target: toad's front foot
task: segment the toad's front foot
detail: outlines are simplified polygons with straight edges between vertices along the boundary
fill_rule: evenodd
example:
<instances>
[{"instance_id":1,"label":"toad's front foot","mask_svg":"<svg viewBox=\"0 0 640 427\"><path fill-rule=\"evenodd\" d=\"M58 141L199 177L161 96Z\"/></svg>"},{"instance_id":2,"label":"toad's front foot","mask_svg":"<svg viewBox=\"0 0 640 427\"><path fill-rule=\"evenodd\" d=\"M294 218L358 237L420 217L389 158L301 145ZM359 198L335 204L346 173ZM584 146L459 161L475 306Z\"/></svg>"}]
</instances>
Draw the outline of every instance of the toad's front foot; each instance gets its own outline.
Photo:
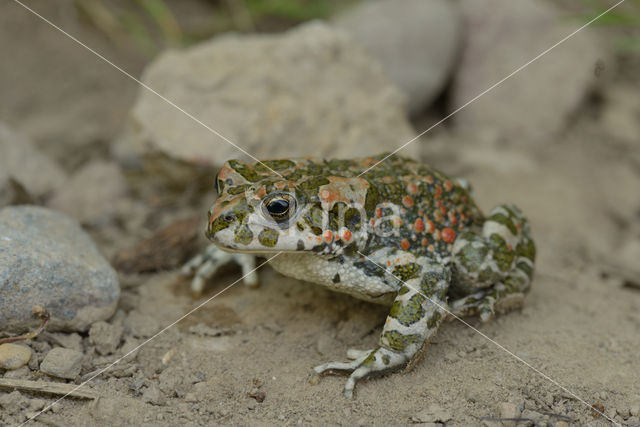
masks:
<instances>
[{"instance_id":1,"label":"toad's front foot","mask_svg":"<svg viewBox=\"0 0 640 427\"><path fill-rule=\"evenodd\" d=\"M389 373L400 370L406 366L408 361L406 355L383 347L379 347L373 350L365 351L351 349L347 352L347 356L352 361L342 362L329 362L315 367L312 371L311 382L316 384L320 376L327 375L350 375L345 385L344 392L345 397L352 399L356 383L360 380L379 375L383 375Z\"/></svg>"},{"instance_id":2,"label":"toad's front foot","mask_svg":"<svg viewBox=\"0 0 640 427\"><path fill-rule=\"evenodd\" d=\"M204 251L190 260L183 266L181 271L183 275L193 276L191 287L192 292L196 295L201 295L207 280L211 278L222 266L234 262L242 267L243 280L246 285L253 287L257 286L258 282L258 277L255 268L256 263L255 256L250 254L234 253L225 252L214 245L209 245Z\"/></svg>"}]
</instances>

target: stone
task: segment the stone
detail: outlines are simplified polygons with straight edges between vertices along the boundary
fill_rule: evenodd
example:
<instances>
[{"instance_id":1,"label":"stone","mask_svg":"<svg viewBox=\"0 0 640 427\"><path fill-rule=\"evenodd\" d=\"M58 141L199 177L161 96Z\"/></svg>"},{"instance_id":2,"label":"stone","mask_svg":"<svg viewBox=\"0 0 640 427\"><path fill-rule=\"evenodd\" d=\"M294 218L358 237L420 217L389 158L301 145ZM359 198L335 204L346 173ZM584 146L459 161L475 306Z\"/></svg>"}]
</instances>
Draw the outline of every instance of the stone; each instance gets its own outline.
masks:
<instances>
[{"instance_id":1,"label":"stone","mask_svg":"<svg viewBox=\"0 0 640 427\"><path fill-rule=\"evenodd\" d=\"M102 355L106 355L114 353L119 345L123 334L123 327L119 325L114 325L101 321L93 324L89 331L89 342L96 347L97 352Z\"/></svg>"},{"instance_id":2,"label":"stone","mask_svg":"<svg viewBox=\"0 0 640 427\"><path fill-rule=\"evenodd\" d=\"M125 197L127 192L127 184L124 176L117 164L113 162L101 161L94 161L85 165L66 181L48 202L48 206L65 213L84 224L98 224L109 220L116 214L118 201Z\"/></svg>"},{"instance_id":3,"label":"stone","mask_svg":"<svg viewBox=\"0 0 640 427\"><path fill-rule=\"evenodd\" d=\"M13 391L13 392L0 395L0 408L4 409L8 414L15 414L28 407L29 403L28 399L23 396L19 391Z\"/></svg>"},{"instance_id":4,"label":"stone","mask_svg":"<svg viewBox=\"0 0 640 427\"><path fill-rule=\"evenodd\" d=\"M27 378L30 374L31 372L29 367L28 366L24 366L22 367L14 370L6 371L4 375L4 378L13 379L22 379Z\"/></svg>"},{"instance_id":5,"label":"stone","mask_svg":"<svg viewBox=\"0 0 640 427\"><path fill-rule=\"evenodd\" d=\"M439 95L450 78L454 63L460 52L462 36L460 17L456 6L448 0L374 0L359 3L333 20L333 24L349 33L368 53L382 64L384 70L394 84L403 91L407 98L409 113L414 115L423 110Z\"/></svg>"},{"instance_id":6,"label":"stone","mask_svg":"<svg viewBox=\"0 0 640 427\"><path fill-rule=\"evenodd\" d=\"M143 73L142 81L256 158L269 158L305 156L327 156L335 158L345 158L389 151L414 137L415 133L405 116L404 97L390 82L379 64L373 59L344 32L319 22L309 22L281 34L228 35L214 38L182 51L169 51L160 55ZM173 183L193 184L195 170L208 177L202 184L211 188L212 168L231 158L249 159L241 151L149 91L141 90L131 113L131 122L115 151L122 160L134 167L138 158L146 170ZM418 152L416 146L409 146L403 153L410 156Z\"/></svg>"},{"instance_id":7,"label":"stone","mask_svg":"<svg viewBox=\"0 0 640 427\"><path fill-rule=\"evenodd\" d=\"M34 199L28 192L21 183L11 176L5 174L0 176L0 208L7 206L33 203Z\"/></svg>"},{"instance_id":8,"label":"stone","mask_svg":"<svg viewBox=\"0 0 640 427\"><path fill-rule=\"evenodd\" d=\"M142 399L143 402L158 406L164 406L166 403L166 399L160 390L157 384L153 383L150 383L147 389L143 392Z\"/></svg>"},{"instance_id":9,"label":"stone","mask_svg":"<svg viewBox=\"0 0 640 427\"><path fill-rule=\"evenodd\" d=\"M137 311L131 311L124 322L124 327L127 333L137 338L147 338L152 336L160 330L160 325L153 317L141 313Z\"/></svg>"},{"instance_id":10,"label":"stone","mask_svg":"<svg viewBox=\"0 0 640 427\"><path fill-rule=\"evenodd\" d=\"M520 417L521 411L519 407L513 403L507 402L502 402L499 406L499 410L500 418L507 419L514 419ZM505 426L516 426L516 421L508 421L506 420L501 422Z\"/></svg>"},{"instance_id":11,"label":"stone","mask_svg":"<svg viewBox=\"0 0 640 427\"><path fill-rule=\"evenodd\" d=\"M96 321L108 319L115 311L119 294L118 276L89 237L73 220L62 214L45 208L30 206L0 208L0 323L5 331L25 331L38 325L40 321L32 316L32 307L37 304L48 310L52 317L47 330L64 330L83 331Z\"/></svg>"},{"instance_id":12,"label":"stone","mask_svg":"<svg viewBox=\"0 0 640 427\"><path fill-rule=\"evenodd\" d=\"M47 157L36 148L27 136L12 129L0 122L0 184L0 188L5 187L4 183L13 178L14 188L10 190L17 192L11 197L18 197L19 202L23 196L19 193L25 191L31 197L42 197L61 187L66 178L66 174L61 167Z\"/></svg>"},{"instance_id":13,"label":"stone","mask_svg":"<svg viewBox=\"0 0 640 427\"><path fill-rule=\"evenodd\" d=\"M488 92L453 116L457 129L463 134L475 137L488 133L498 139L514 143L540 142L548 140L565 126L571 115L582 104L587 94L599 83L596 68L609 63L609 55L588 27L543 56L514 76ZM526 1L496 0L476 0L458 3L467 33L461 58L454 79L451 108L459 108L577 29L581 24L574 19L565 19L552 2L537 0Z\"/></svg>"},{"instance_id":14,"label":"stone","mask_svg":"<svg viewBox=\"0 0 640 427\"><path fill-rule=\"evenodd\" d=\"M69 334L65 333L47 333L48 338L54 343L65 348L72 349L78 351L83 351L82 338L78 333L73 333Z\"/></svg>"},{"instance_id":15,"label":"stone","mask_svg":"<svg viewBox=\"0 0 640 427\"><path fill-rule=\"evenodd\" d=\"M73 380L80 374L82 366L83 353L74 350L58 347L48 352L40 366L40 371L44 373L55 377Z\"/></svg>"},{"instance_id":16,"label":"stone","mask_svg":"<svg viewBox=\"0 0 640 427\"><path fill-rule=\"evenodd\" d=\"M453 418L451 412L447 410L436 404L432 404L427 408L422 410L410 417L410 421L414 423L446 423Z\"/></svg>"},{"instance_id":17,"label":"stone","mask_svg":"<svg viewBox=\"0 0 640 427\"><path fill-rule=\"evenodd\" d=\"M9 370L14 370L25 366L29 361L31 357L31 350L27 347L21 345L10 343L7 343L0 345L0 369Z\"/></svg>"}]
</instances>

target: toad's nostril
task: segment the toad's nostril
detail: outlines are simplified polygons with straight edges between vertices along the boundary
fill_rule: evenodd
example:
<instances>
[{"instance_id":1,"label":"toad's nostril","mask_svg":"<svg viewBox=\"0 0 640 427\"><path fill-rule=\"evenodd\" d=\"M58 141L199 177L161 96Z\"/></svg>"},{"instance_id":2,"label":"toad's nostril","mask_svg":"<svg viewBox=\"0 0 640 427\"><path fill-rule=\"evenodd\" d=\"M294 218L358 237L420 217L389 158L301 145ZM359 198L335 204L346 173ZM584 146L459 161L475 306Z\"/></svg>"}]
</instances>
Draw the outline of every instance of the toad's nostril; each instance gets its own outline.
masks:
<instances>
[{"instance_id":1,"label":"toad's nostril","mask_svg":"<svg viewBox=\"0 0 640 427\"><path fill-rule=\"evenodd\" d=\"M225 221L230 222L234 221L235 217L233 215L229 214L225 215L223 216L225 217L223 217Z\"/></svg>"}]
</instances>

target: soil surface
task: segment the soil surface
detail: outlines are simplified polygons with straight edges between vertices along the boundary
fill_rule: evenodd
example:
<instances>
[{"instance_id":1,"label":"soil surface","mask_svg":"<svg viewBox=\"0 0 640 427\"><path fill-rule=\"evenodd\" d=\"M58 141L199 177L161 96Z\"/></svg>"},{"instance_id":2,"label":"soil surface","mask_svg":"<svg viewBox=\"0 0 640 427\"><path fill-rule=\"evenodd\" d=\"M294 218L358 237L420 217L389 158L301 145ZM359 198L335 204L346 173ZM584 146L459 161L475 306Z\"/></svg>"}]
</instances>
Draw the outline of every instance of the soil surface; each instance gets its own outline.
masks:
<instances>
[{"instance_id":1,"label":"soil surface","mask_svg":"<svg viewBox=\"0 0 640 427\"><path fill-rule=\"evenodd\" d=\"M414 370L359 383L354 400L343 399L344 377L323 377L318 385L308 384L309 368L327 361L344 359L347 348L374 348L388 309L279 275L267 266L260 269L260 288L230 285L241 276L233 269L211 280L204 295L194 299L189 292L189 281L174 268L160 273L121 273L122 296L117 314L108 323L123 328L118 351L102 356L95 351L98 339L87 334L48 333L29 343L38 359L54 346L74 347L85 354L81 379L115 361L119 362L85 386L100 396L96 401L65 399L37 418L36 424L64 425L215 424L297 425L301 424L392 425L415 422L457 425L501 425L494 419L512 414L540 425L606 425L611 423L591 409L592 405L623 425L639 425L640 385L640 140L637 134L639 115L626 131L619 114L638 114L638 61L627 61L601 94L589 100L560 136L544 145L461 140L443 127L415 143L424 145L424 160L448 174L465 177L473 186L476 200L485 212L503 201L517 204L529 218L538 250L535 278L523 308L497 317L485 325L475 318L444 323ZM1 79L0 119L28 133L45 153L57 160L71 173L93 159L110 160L109 143L118 133L137 89L130 80L9 1L1 6L1 19L24 23L11 29L11 42L0 36L0 56L16 58L12 78ZM177 221L197 217L186 226L202 227L215 193L159 193L139 186L117 207L116 220L86 226L99 247L110 259ZM115 56L110 59L137 74L143 61L130 52L118 52L92 28L74 24L77 38L85 37ZM13 396L21 409L0 411L0 422L19 423L56 399L24 393ZM184 259L206 243L199 233L184 244ZM57 11L43 2L32 2L35 8L55 20ZM36 371L23 374L25 379L51 380ZM120 356L139 345L143 346L122 361ZM149 342L145 341L166 326L167 330ZM426 124L418 120L415 127L422 130ZM98 124L87 128L88 119ZM25 56L15 57L16 48Z\"/></svg>"}]
</instances>

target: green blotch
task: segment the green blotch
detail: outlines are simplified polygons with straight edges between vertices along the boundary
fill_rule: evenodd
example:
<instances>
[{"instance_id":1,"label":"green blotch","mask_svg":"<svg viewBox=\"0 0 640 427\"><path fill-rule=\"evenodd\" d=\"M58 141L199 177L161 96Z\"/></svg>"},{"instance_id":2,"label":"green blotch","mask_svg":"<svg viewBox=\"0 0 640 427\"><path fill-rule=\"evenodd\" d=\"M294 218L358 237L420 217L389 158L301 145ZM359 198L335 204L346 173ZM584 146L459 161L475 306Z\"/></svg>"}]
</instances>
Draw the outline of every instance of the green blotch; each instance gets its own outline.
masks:
<instances>
[{"instance_id":1,"label":"green blotch","mask_svg":"<svg viewBox=\"0 0 640 427\"><path fill-rule=\"evenodd\" d=\"M345 213L347 207L346 203L342 202L336 202L333 206L329 212L329 220L328 226L330 230L337 231L342 224Z\"/></svg>"},{"instance_id":2,"label":"green blotch","mask_svg":"<svg viewBox=\"0 0 640 427\"><path fill-rule=\"evenodd\" d=\"M422 295L416 294L407 301L395 301L390 309L389 316L395 319L404 326L409 326L419 321L423 318L424 314L423 304L425 299Z\"/></svg>"},{"instance_id":3,"label":"green blotch","mask_svg":"<svg viewBox=\"0 0 640 427\"><path fill-rule=\"evenodd\" d=\"M248 187L248 185L246 184L244 185L240 185L228 188L227 193L228 194L233 195L237 195L243 193Z\"/></svg>"},{"instance_id":4,"label":"green blotch","mask_svg":"<svg viewBox=\"0 0 640 427\"><path fill-rule=\"evenodd\" d=\"M360 212L355 208L349 208L345 213L344 220L345 224L344 224L346 228L353 232L353 231L357 231L361 229L362 225L362 220Z\"/></svg>"},{"instance_id":5,"label":"green blotch","mask_svg":"<svg viewBox=\"0 0 640 427\"><path fill-rule=\"evenodd\" d=\"M536 249L535 245L532 239L528 238L521 242L518 246L516 250L517 254L520 256L526 257L532 261L535 261Z\"/></svg>"},{"instance_id":6,"label":"green blotch","mask_svg":"<svg viewBox=\"0 0 640 427\"><path fill-rule=\"evenodd\" d=\"M378 204L379 198L378 190L373 182L366 180L369 184L369 188L367 190L365 198L365 211L369 217L373 217L374 211Z\"/></svg>"},{"instance_id":7,"label":"green blotch","mask_svg":"<svg viewBox=\"0 0 640 427\"><path fill-rule=\"evenodd\" d=\"M464 246L460 252L456 255L458 259L465 268L470 271L477 271L480 267L487 255L489 250L489 249L485 243L477 247L473 247L473 243L479 240L479 237L471 233L468 232L459 237L469 242L468 244Z\"/></svg>"},{"instance_id":8,"label":"green blotch","mask_svg":"<svg viewBox=\"0 0 640 427\"><path fill-rule=\"evenodd\" d=\"M268 228L266 228L259 233L258 239L261 244L266 247L275 247L277 243L279 235L278 231Z\"/></svg>"},{"instance_id":9,"label":"green blotch","mask_svg":"<svg viewBox=\"0 0 640 427\"><path fill-rule=\"evenodd\" d=\"M323 185L329 184L331 182L327 178L320 176L316 176L306 180L296 186L305 191L313 190Z\"/></svg>"},{"instance_id":10,"label":"green blotch","mask_svg":"<svg viewBox=\"0 0 640 427\"><path fill-rule=\"evenodd\" d=\"M405 335L399 332L394 330L390 330L383 333L382 337L382 341L387 343L386 345L391 349L395 351L404 352L407 346L413 344L419 344L423 342L423 340L421 336L417 334L413 334Z\"/></svg>"},{"instance_id":11,"label":"green blotch","mask_svg":"<svg viewBox=\"0 0 640 427\"><path fill-rule=\"evenodd\" d=\"M398 278L404 282L419 277L420 272L422 268L418 264L414 263L407 263L409 264L399 265L395 266L392 273L396 278Z\"/></svg>"},{"instance_id":12,"label":"green blotch","mask_svg":"<svg viewBox=\"0 0 640 427\"><path fill-rule=\"evenodd\" d=\"M250 182L254 182L259 181L260 177L252 167L242 163L236 160L229 160L229 166Z\"/></svg>"},{"instance_id":13,"label":"green blotch","mask_svg":"<svg viewBox=\"0 0 640 427\"><path fill-rule=\"evenodd\" d=\"M533 275L533 268L528 264L524 262L520 262L517 264L517 268L521 270L531 279Z\"/></svg>"},{"instance_id":14,"label":"green blotch","mask_svg":"<svg viewBox=\"0 0 640 427\"><path fill-rule=\"evenodd\" d=\"M431 329L435 328L438 324L441 318L441 313L439 312L434 312L432 316L427 320L427 326Z\"/></svg>"},{"instance_id":15,"label":"green blotch","mask_svg":"<svg viewBox=\"0 0 640 427\"><path fill-rule=\"evenodd\" d=\"M375 355L375 351L372 351L362 363L363 366L366 366L371 367L375 365L375 360L376 362Z\"/></svg>"},{"instance_id":16,"label":"green blotch","mask_svg":"<svg viewBox=\"0 0 640 427\"><path fill-rule=\"evenodd\" d=\"M254 169L258 172L263 173L268 173L272 171L272 170L279 171L295 167L295 163L293 161L284 159L277 160L266 160L256 164Z\"/></svg>"},{"instance_id":17,"label":"green blotch","mask_svg":"<svg viewBox=\"0 0 640 427\"><path fill-rule=\"evenodd\" d=\"M489 238L491 245L493 249L493 257L499 269L504 272L510 270L515 256L515 251L511 250L507 247L506 241L498 234L494 233Z\"/></svg>"},{"instance_id":18,"label":"green blotch","mask_svg":"<svg viewBox=\"0 0 640 427\"><path fill-rule=\"evenodd\" d=\"M402 198L406 193L405 187L405 183L401 181L397 181L390 183L385 183L380 181L377 186L378 193L378 197L382 200L396 204L400 205L402 202Z\"/></svg>"},{"instance_id":19,"label":"green blotch","mask_svg":"<svg viewBox=\"0 0 640 427\"><path fill-rule=\"evenodd\" d=\"M397 292L397 295L403 295L409 292L410 291L408 287L404 286Z\"/></svg>"},{"instance_id":20,"label":"green blotch","mask_svg":"<svg viewBox=\"0 0 640 427\"><path fill-rule=\"evenodd\" d=\"M223 216L219 216L221 217L216 218L209 228L209 235L212 236L216 233L224 229L228 228L231 224L231 222L224 219Z\"/></svg>"},{"instance_id":21,"label":"green blotch","mask_svg":"<svg viewBox=\"0 0 640 427\"><path fill-rule=\"evenodd\" d=\"M322 230L324 217L324 211L319 207L314 205L314 206L310 208L306 214L305 213L304 219L306 223L310 228L315 235L319 235L322 234Z\"/></svg>"},{"instance_id":22,"label":"green blotch","mask_svg":"<svg viewBox=\"0 0 640 427\"><path fill-rule=\"evenodd\" d=\"M490 216L487 220L490 221L496 222L508 228L513 235L517 235L518 231L516 226L511 218L501 213L497 213Z\"/></svg>"},{"instance_id":23,"label":"green blotch","mask_svg":"<svg viewBox=\"0 0 640 427\"><path fill-rule=\"evenodd\" d=\"M385 365L389 365L390 361L390 357L386 354L382 356L382 360Z\"/></svg>"},{"instance_id":24,"label":"green blotch","mask_svg":"<svg viewBox=\"0 0 640 427\"><path fill-rule=\"evenodd\" d=\"M239 225L235 231L235 235L234 239L236 243L247 245L251 242L253 238L253 234L248 225Z\"/></svg>"}]
</instances>

